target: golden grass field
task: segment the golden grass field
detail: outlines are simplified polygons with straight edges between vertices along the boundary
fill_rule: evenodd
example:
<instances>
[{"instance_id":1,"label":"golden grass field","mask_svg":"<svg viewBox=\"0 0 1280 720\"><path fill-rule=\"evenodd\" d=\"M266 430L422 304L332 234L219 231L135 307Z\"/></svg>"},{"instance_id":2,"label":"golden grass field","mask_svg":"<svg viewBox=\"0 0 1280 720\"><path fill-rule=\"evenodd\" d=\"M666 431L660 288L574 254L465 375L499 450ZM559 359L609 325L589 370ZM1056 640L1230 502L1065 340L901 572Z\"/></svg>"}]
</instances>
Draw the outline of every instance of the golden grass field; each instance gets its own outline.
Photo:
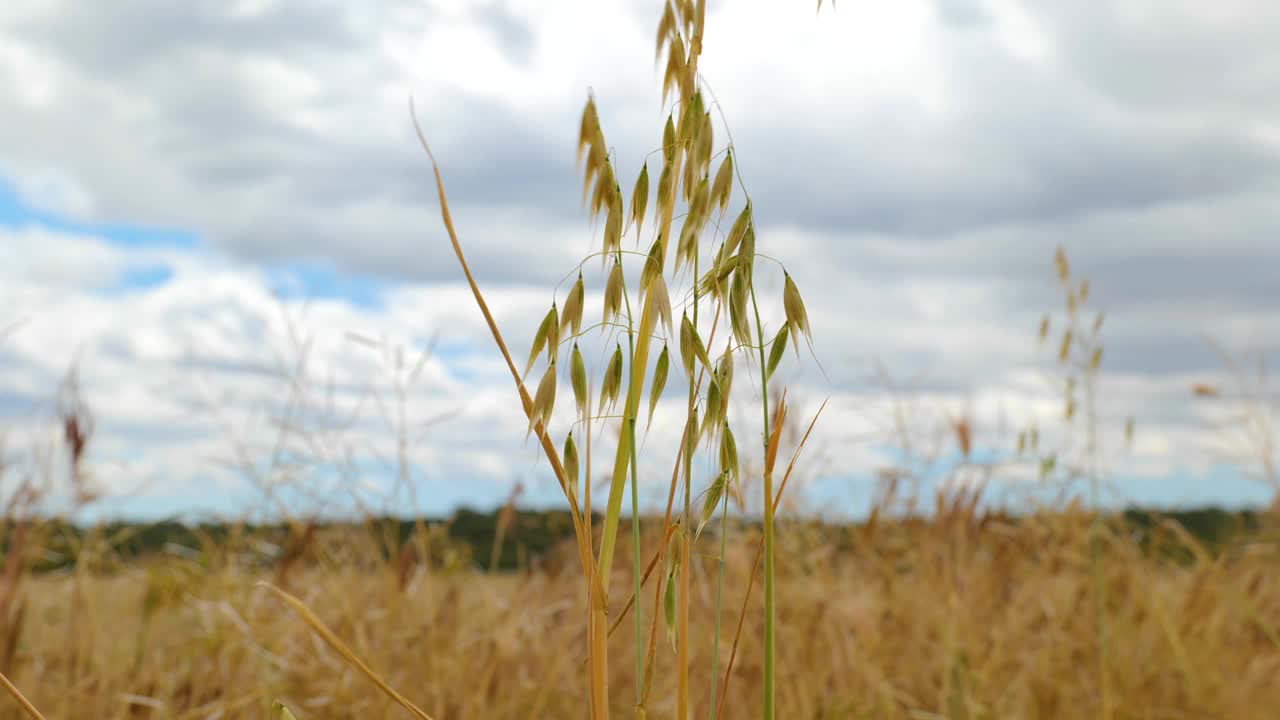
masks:
<instances>
[{"instance_id":1,"label":"golden grass field","mask_svg":"<svg viewBox=\"0 0 1280 720\"><path fill-rule=\"evenodd\" d=\"M784 718L1062 718L1103 716L1086 513L1065 509L1015 521L969 514L849 529L841 551L799 526L780 525L777 713ZM83 571L28 579L22 628L5 671L47 718L265 718L278 698L300 718L401 718L410 716L326 644L279 598L256 583L274 576L238 567L227 556L217 561L164 559L99 575ZM313 560L290 575L286 585L387 682L434 718L585 718L586 598L572 569L490 575L471 570L405 571L398 563L377 564L370 539L366 562L351 562L364 546L358 537L317 537ZM1118 535L1107 534L1105 637L1111 718L1271 718L1280 703L1280 583L1275 582L1276 557L1266 529L1217 553L1177 563ZM723 717L758 717L761 668L759 583L745 618ZM730 628L738 621L756 536L732 535L725 579ZM648 717L674 717L673 650L661 626ZM713 557L706 558L693 573L692 627L709 629L714 587ZM614 662L609 680L613 713L629 717L635 678L627 662ZM690 666L700 688L710 674L710 631L694 633ZM611 657L628 658L632 640L625 622L610 642ZM1171 525L1158 541L1195 548L1194 543ZM706 694L693 696L693 716L706 716ZM15 704L5 703L0 718L22 717ZM732 632L724 633L721 668L732 647ZM646 600L643 617L650 622L654 607Z\"/></svg>"}]
</instances>

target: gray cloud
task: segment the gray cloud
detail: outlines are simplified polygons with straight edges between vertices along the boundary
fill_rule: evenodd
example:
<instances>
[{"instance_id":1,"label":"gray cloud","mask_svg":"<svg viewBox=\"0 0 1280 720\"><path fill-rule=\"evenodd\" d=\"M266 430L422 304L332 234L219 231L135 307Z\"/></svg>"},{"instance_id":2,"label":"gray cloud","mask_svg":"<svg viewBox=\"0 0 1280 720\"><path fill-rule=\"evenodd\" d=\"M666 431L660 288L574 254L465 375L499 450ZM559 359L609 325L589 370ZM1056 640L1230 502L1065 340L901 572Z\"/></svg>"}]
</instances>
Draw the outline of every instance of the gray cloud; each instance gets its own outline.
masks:
<instances>
[{"instance_id":1,"label":"gray cloud","mask_svg":"<svg viewBox=\"0 0 1280 720\"><path fill-rule=\"evenodd\" d=\"M1274 67L1280 52L1273 39L1280 30L1280 9L1273 3L1250 0L1232 0L1218 4L1183 4L1157 7L1154 12L1131 11L1122 4L1090 0L1084 2L1038 5L1036 9L1044 28L1053 34L1063 56L1071 58L1071 67L1092 86L1125 105L1141 105L1161 110L1240 113L1248 114L1263 110L1274 113L1280 106L1274 92Z\"/></svg>"},{"instance_id":2,"label":"gray cloud","mask_svg":"<svg viewBox=\"0 0 1280 720\"><path fill-rule=\"evenodd\" d=\"M268 3L264 9L249 16L239 15L231 4L207 0L178 4L146 0L124 0L108 4L50 3L42 13L16 21L12 29L45 46L57 48L64 57L85 67L118 74L143 74L159 66L188 63L207 53L224 55L272 53L293 56L359 48L362 40L344 3L298 2Z\"/></svg>"},{"instance_id":3,"label":"gray cloud","mask_svg":"<svg viewBox=\"0 0 1280 720\"><path fill-rule=\"evenodd\" d=\"M803 112L749 112L732 117L747 168L768 168L750 175L762 221L857 233L876 232L935 242L963 231L1018 222L1066 220L1090 212L1146 207L1239 192L1277 175L1276 153L1246 132L1247 116L1196 122L1194 92L1250 101L1248 89L1223 90L1217 74L1161 80L1171 58L1185 49L1228 78L1249 74L1245 58L1187 19L1173 18L1149 34L1100 11L1045 11L1039 19L1059 47L1058 64L1036 66L1003 54L993 44L941 46L937 53L954 62L945 73L954 108L936 117L906 102L840 109L836 126L812 125L826 113L821 97ZM284 2L251 19L234 17L225 4L182 5L138 1L77 12L53 12L16 23L11 32L72 66L85 79L109 83L112 93L149 106L142 122L119 117L114 132L138 131L137 148L166 158L174 186L153 196L176 221L187 221L239 253L276 259L294 254L332 254L353 269L429 277L436 262L417 262L411 256L423 231L396 222L419 213L430 223L430 189L424 160L413 144L402 108L375 101L367 84L383 67L375 60L378 29L337 8ZM455 90L419 99L430 111L455 203L532 208L548 225L583 226L572 156L573 125L581 99L541 115L477 94ZM397 132L338 132L305 126L273 97L271 78L242 63L268 57L320 81L317 90L293 110L370 117ZM517 67L532 63L533 29L505 4L489 2L467 13ZM137 212L136 187L111 187L104 178L120 168L80 149L76 167L113 206ZM971 25L986 12L975 4L947 2L938 7L944 25ZM1156 110L1116 86L1180 88ZM271 199L271 208L225 212L243 195ZM646 148L625 123L615 141L620 148ZM436 16L429 9L414 18L425 30ZM373 16L375 22L400 17L387 9ZM200 207L201 199L222 200L221 208Z\"/></svg>"}]
</instances>

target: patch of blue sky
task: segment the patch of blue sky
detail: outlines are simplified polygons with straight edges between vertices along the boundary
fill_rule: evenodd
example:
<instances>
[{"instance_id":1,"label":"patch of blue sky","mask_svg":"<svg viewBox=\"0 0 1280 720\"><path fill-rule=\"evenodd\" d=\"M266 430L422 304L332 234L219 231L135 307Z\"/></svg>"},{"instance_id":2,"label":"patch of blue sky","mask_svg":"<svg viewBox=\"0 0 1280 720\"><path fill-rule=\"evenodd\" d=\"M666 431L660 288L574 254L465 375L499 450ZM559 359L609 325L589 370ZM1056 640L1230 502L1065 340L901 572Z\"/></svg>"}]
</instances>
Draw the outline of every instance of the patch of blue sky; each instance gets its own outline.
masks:
<instances>
[{"instance_id":1,"label":"patch of blue sky","mask_svg":"<svg viewBox=\"0 0 1280 720\"><path fill-rule=\"evenodd\" d=\"M194 252L209 251L199 234L191 230L153 226L143 223L117 223L81 221L33 206L26 202L13 183L0 175L0 226L9 227L37 226L50 230L98 237L115 246L130 249L170 249ZM366 309L377 310L383 308L383 293L392 286L381 280L342 272L330 262L296 262L279 264L266 269L274 291L283 299L333 299L345 301ZM170 281L175 272L162 264L149 263L131 267L121 276L113 279L95 290L111 296L160 287Z\"/></svg>"},{"instance_id":2,"label":"patch of blue sky","mask_svg":"<svg viewBox=\"0 0 1280 720\"><path fill-rule=\"evenodd\" d=\"M0 422L9 422L28 421L40 409L43 399L24 393L0 387ZM0 434L4 427L0 426ZM0 366L4 365L0 360Z\"/></svg>"},{"instance_id":3,"label":"patch of blue sky","mask_svg":"<svg viewBox=\"0 0 1280 720\"><path fill-rule=\"evenodd\" d=\"M471 385L479 385L494 378L476 369L483 366L479 361L483 361L485 352L497 353L497 348L492 346L479 348L468 342L447 342L442 340L434 347L434 357L444 364L452 377L461 382ZM503 374L496 377L498 381L510 382L510 374Z\"/></svg>"},{"instance_id":4,"label":"patch of blue sky","mask_svg":"<svg viewBox=\"0 0 1280 720\"><path fill-rule=\"evenodd\" d=\"M331 262L289 262L267 269L268 281L273 292L280 298L286 300L342 300L364 309L377 311L385 308L384 293L393 287L391 283L370 277L341 272Z\"/></svg>"},{"instance_id":5,"label":"patch of blue sky","mask_svg":"<svg viewBox=\"0 0 1280 720\"><path fill-rule=\"evenodd\" d=\"M98 290L103 294L113 296L144 291L164 286L174 277L173 268L158 263L126 268L122 274Z\"/></svg>"},{"instance_id":6,"label":"patch of blue sky","mask_svg":"<svg viewBox=\"0 0 1280 720\"><path fill-rule=\"evenodd\" d=\"M187 230L149 226L137 224L90 222L76 220L33 207L26 203L11 182L0 176L0 226L17 227L35 225L57 231L98 236L115 245L135 248L154 247L194 250L200 247L200 242L197 234Z\"/></svg>"}]
</instances>

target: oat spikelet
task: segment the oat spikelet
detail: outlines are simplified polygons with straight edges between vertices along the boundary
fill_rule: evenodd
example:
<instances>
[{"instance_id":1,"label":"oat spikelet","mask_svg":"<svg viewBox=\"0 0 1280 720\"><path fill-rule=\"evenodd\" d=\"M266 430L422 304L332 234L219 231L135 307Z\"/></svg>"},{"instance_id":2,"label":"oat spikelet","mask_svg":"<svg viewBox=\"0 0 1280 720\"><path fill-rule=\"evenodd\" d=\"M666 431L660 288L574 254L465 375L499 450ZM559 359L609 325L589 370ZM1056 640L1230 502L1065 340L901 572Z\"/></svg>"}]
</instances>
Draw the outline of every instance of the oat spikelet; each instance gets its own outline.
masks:
<instances>
[{"instance_id":1,"label":"oat spikelet","mask_svg":"<svg viewBox=\"0 0 1280 720\"><path fill-rule=\"evenodd\" d=\"M771 343L770 354L767 361L766 377L772 377L785 352L789 326L784 323Z\"/></svg>"},{"instance_id":2,"label":"oat spikelet","mask_svg":"<svg viewBox=\"0 0 1280 720\"><path fill-rule=\"evenodd\" d=\"M585 292L582 274L579 272L577 279L566 297L559 325L562 331L568 330L570 337L577 336L580 331L583 314Z\"/></svg>"},{"instance_id":3,"label":"oat spikelet","mask_svg":"<svg viewBox=\"0 0 1280 720\"><path fill-rule=\"evenodd\" d=\"M718 206L721 213L725 211L729 202L732 186L733 169L732 150L727 150L714 179L710 195L712 204Z\"/></svg>"},{"instance_id":4,"label":"oat spikelet","mask_svg":"<svg viewBox=\"0 0 1280 720\"><path fill-rule=\"evenodd\" d=\"M751 204L748 202L742 209L732 225L724 245L726 256L734 254L751 224Z\"/></svg>"},{"instance_id":5,"label":"oat spikelet","mask_svg":"<svg viewBox=\"0 0 1280 720\"><path fill-rule=\"evenodd\" d=\"M713 130L709 113L703 112L697 122L690 139L689 162L686 163L684 180L686 201L691 201L696 178L706 174L708 170L713 141Z\"/></svg>"},{"instance_id":6,"label":"oat spikelet","mask_svg":"<svg viewBox=\"0 0 1280 720\"><path fill-rule=\"evenodd\" d=\"M668 52L668 61L664 72L662 94L664 101L668 98L673 87L683 92L686 84L685 76L686 66L686 61L684 45L680 35L671 36Z\"/></svg>"},{"instance_id":7,"label":"oat spikelet","mask_svg":"<svg viewBox=\"0 0 1280 720\"><path fill-rule=\"evenodd\" d=\"M646 213L649 194L649 178L647 170L647 163L645 163L635 184L631 200L631 211L630 220L635 224L637 241L639 241Z\"/></svg>"},{"instance_id":8,"label":"oat spikelet","mask_svg":"<svg viewBox=\"0 0 1280 720\"><path fill-rule=\"evenodd\" d=\"M692 381L695 371L695 361L701 361L704 367L711 369L711 364L701 339L686 313L682 318L680 337L680 348L682 363L685 369L687 377Z\"/></svg>"},{"instance_id":9,"label":"oat spikelet","mask_svg":"<svg viewBox=\"0 0 1280 720\"><path fill-rule=\"evenodd\" d=\"M556 364L553 358L540 382L535 394L526 439L539 422L546 428L553 411L556 391L557 379Z\"/></svg>"},{"instance_id":10,"label":"oat spikelet","mask_svg":"<svg viewBox=\"0 0 1280 720\"><path fill-rule=\"evenodd\" d=\"M606 254L621 248L621 238L623 215L623 211L620 193L615 185L614 192L610 194L604 237L604 250Z\"/></svg>"},{"instance_id":11,"label":"oat spikelet","mask_svg":"<svg viewBox=\"0 0 1280 720\"><path fill-rule=\"evenodd\" d=\"M695 215L691 212L685 217L685 221L681 229L676 255L675 272L677 276L685 266L693 266L697 251L697 244L699 228Z\"/></svg>"},{"instance_id":12,"label":"oat spikelet","mask_svg":"<svg viewBox=\"0 0 1280 720\"><path fill-rule=\"evenodd\" d=\"M694 540L698 538L706 525L714 515L724 494L729 481L729 472L723 468L709 487L705 495L699 516L699 522L695 531Z\"/></svg>"},{"instance_id":13,"label":"oat spikelet","mask_svg":"<svg viewBox=\"0 0 1280 720\"><path fill-rule=\"evenodd\" d=\"M709 189L705 175L697 185L689 202L689 207L682 228L677 250L676 269L677 274L685 264L691 265L695 263L698 250L697 239L708 218Z\"/></svg>"},{"instance_id":14,"label":"oat spikelet","mask_svg":"<svg viewBox=\"0 0 1280 720\"><path fill-rule=\"evenodd\" d=\"M690 212L696 219L696 225L702 225L706 223L710 216L709 210L712 204L709 178L704 174L695 186L690 198Z\"/></svg>"},{"instance_id":15,"label":"oat spikelet","mask_svg":"<svg viewBox=\"0 0 1280 720\"><path fill-rule=\"evenodd\" d=\"M718 383L725 398L728 398L731 392L734 375L734 361L732 352L727 351L722 354L716 371ZM727 402L725 408L727 412Z\"/></svg>"},{"instance_id":16,"label":"oat spikelet","mask_svg":"<svg viewBox=\"0 0 1280 720\"><path fill-rule=\"evenodd\" d=\"M747 304L750 290L744 273L740 270L733 273L730 285L728 307L729 311L731 328L736 339L743 345L751 345L750 326L747 311Z\"/></svg>"},{"instance_id":17,"label":"oat spikelet","mask_svg":"<svg viewBox=\"0 0 1280 720\"><path fill-rule=\"evenodd\" d=\"M662 52L668 41L676 31L676 21L673 15L670 3L664 3L664 9L657 28L655 44L655 52L654 61L656 65L661 56Z\"/></svg>"},{"instance_id":18,"label":"oat spikelet","mask_svg":"<svg viewBox=\"0 0 1280 720\"><path fill-rule=\"evenodd\" d=\"M623 281L623 273L621 263L615 260L606 283L604 298L603 322L607 324L620 313L622 303Z\"/></svg>"},{"instance_id":19,"label":"oat spikelet","mask_svg":"<svg viewBox=\"0 0 1280 720\"><path fill-rule=\"evenodd\" d=\"M736 481L739 476L740 466L737 446L729 424L727 420L723 424L721 435L720 460L722 472L727 474L730 482Z\"/></svg>"},{"instance_id":20,"label":"oat spikelet","mask_svg":"<svg viewBox=\"0 0 1280 720\"><path fill-rule=\"evenodd\" d=\"M546 338L548 357L549 361L554 362L557 355L560 337L559 315L554 301L544 321L547 325L547 334Z\"/></svg>"},{"instance_id":21,"label":"oat spikelet","mask_svg":"<svg viewBox=\"0 0 1280 720\"><path fill-rule=\"evenodd\" d=\"M669 113L663 132L663 154L665 162L669 164L673 162L677 151L677 146L673 116Z\"/></svg>"},{"instance_id":22,"label":"oat spikelet","mask_svg":"<svg viewBox=\"0 0 1280 720\"><path fill-rule=\"evenodd\" d=\"M738 260L736 256L731 257L725 253L726 245L722 244L713 259L711 267L699 281L699 294L720 301L724 301L728 291L727 280L737 266Z\"/></svg>"},{"instance_id":23,"label":"oat spikelet","mask_svg":"<svg viewBox=\"0 0 1280 720\"><path fill-rule=\"evenodd\" d=\"M548 345L548 341L552 332L552 325L556 324L555 307L553 302L552 310L543 318L535 334L525 370L523 374L526 377L536 361L537 356L543 348Z\"/></svg>"},{"instance_id":24,"label":"oat spikelet","mask_svg":"<svg viewBox=\"0 0 1280 720\"><path fill-rule=\"evenodd\" d=\"M800 353L797 338L802 333L810 343L812 342L810 326L806 310L799 292L789 273L784 273L785 282L784 293L784 311L788 322L791 326L791 333L797 354Z\"/></svg>"},{"instance_id":25,"label":"oat spikelet","mask_svg":"<svg viewBox=\"0 0 1280 720\"><path fill-rule=\"evenodd\" d=\"M667 381L670 360L668 347L665 343L656 363L650 393L646 433L651 427L655 410Z\"/></svg>"},{"instance_id":26,"label":"oat spikelet","mask_svg":"<svg viewBox=\"0 0 1280 720\"><path fill-rule=\"evenodd\" d=\"M586 419L588 414L589 399L585 367L582 356L577 343L575 341L571 356L570 378L575 398L575 405L580 419Z\"/></svg>"},{"instance_id":27,"label":"oat spikelet","mask_svg":"<svg viewBox=\"0 0 1280 720\"><path fill-rule=\"evenodd\" d=\"M669 160L664 166L659 178L657 189L657 200L656 211L660 217L670 212L674 204L672 163Z\"/></svg>"},{"instance_id":28,"label":"oat spikelet","mask_svg":"<svg viewBox=\"0 0 1280 720\"><path fill-rule=\"evenodd\" d=\"M690 98L686 106L682 111L676 127L676 138L678 147L688 149L692 147L695 138L702 125L704 113L703 101L700 93L694 93Z\"/></svg>"},{"instance_id":29,"label":"oat spikelet","mask_svg":"<svg viewBox=\"0 0 1280 720\"><path fill-rule=\"evenodd\" d=\"M581 163L584 151L591 146L599 129L599 122L593 97L589 96L581 117L577 151L577 162Z\"/></svg>"},{"instance_id":30,"label":"oat spikelet","mask_svg":"<svg viewBox=\"0 0 1280 720\"><path fill-rule=\"evenodd\" d=\"M641 293L647 292L654 279L658 278L662 273L662 239L658 238L651 247L642 269L639 283Z\"/></svg>"},{"instance_id":31,"label":"oat spikelet","mask_svg":"<svg viewBox=\"0 0 1280 720\"><path fill-rule=\"evenodd\" d=\"M616 402L621 387L623 354L618 343L614 352L607 366L603 377L600 395L598 412L602 412L607 404L611 409Z\"/></svg>"},{"instance_id":32,"label":"oat spikelet","mask_svg":"<svg viewBox=\"0 0 1280 720\"><path fill-rule=\"evenodd\" d=\"M579 459L577 450L573 438L573 434L571 430L567 436L564 444L562 464L565 475L566 489L572 492L576 490L579 480Z\"/></svg>"},{"instance_id":33,"label":"oat spikelet","mask_svg":"<svg viewBox=\"0 0 1280 720\"><path fill-rule=\"evenodd\" d=\"M721 420L723 408L725 404L725 398L722 393L717 372L713 374L708 385L704 415L699 433L700 437L708 435L708 430L712 430L718 426Z\"/></svg>"},{"instance_id":34,"label":"oat spikelet","mask_svg":"<svg viewBox=\"0 0 1280 720\"><path fill-rule=\"evenodd\" d=\"M738 271L745 275L744 279L749 286L752 280L754 268L755 254L754 250L755 246L755 240L754 223L749 223L744 233L738 249Z\"/></svg>"},{"instance_id":35,"label":"oat spikelet","mask_svg":"<svg viewBox=\"0 0 1280 720\"><path fill-rule=\"evenodd\" d=\"M654 306L654 310L664 326L667 338L673 336L672 308L666 283L662 276L658 275L653 280L648 291L650 299Z\"/></svg>"}]
</instances>

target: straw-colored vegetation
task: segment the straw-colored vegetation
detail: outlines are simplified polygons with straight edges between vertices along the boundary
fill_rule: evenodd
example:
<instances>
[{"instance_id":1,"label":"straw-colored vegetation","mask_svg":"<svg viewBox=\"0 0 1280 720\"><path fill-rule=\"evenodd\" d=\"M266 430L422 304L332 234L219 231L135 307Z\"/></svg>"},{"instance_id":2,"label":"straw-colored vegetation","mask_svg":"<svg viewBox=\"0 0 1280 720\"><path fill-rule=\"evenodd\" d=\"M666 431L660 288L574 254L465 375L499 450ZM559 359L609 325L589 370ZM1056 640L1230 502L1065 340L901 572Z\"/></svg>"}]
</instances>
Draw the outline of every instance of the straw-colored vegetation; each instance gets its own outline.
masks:
<instances>
[{"instance_id":1,"label":"straw-colored vegetation","mask_svg":"<svg viewBox=\"0 0 1280 720\"><path fill-rule=\"evenodd\" d=\"M930 718L1101 717L1088 514L1076 508L1019 519L982 516L953 501L935 519L825 531L793 523L779 524L777 714L791 718ZM301 718L413 718L310 629L290 607L257 583L269 574L214 552L187 560L169 559L124 567L110 575L86 572L27 578L18 625L6 627L4 671L49 718L264 718L277 699ZM433 718L579 718L588 714L586 604L571 563L561 571L487 575L477 570L436 570L403 576L372 539L319 535L308 567L297 570L289 589L372 670ZM1270 531L1242 537L1214 555L1201 551L1172 522L1152 534L1145 549L1127 534L1106 532L1110 684L1114 718L1225 717L1266 718L1280 702L1280 594ZM747 607L722 717L759 718L763 619L758 585ZM718 574L707 537L705 552L695 550L690 595L690 666L701 679L709 673ZM759 532L730 533L724 584L729 609L720 667L730 654ZM649 717L674 717L678 687L671 644L661 634L648 706ZM634 670L622 660L609 665L610 711L632 715ZM625 622L608 643L612 658L630 658L634 643ZM692 716L707 717L710 697L704 688L690 699ZM4 703L0 717L21 717L16 704ZM656 548L656 518L645 549ZM630 573L620 566L614 582L623 584ZM1162 543L1192 552L1159 552Z\"/></svg>"},{"instance_id":2,"label":"straw-colored vegetation","mask_svg":"<svg viewBox=\"0 0 1280 720\"><path fill-rule=\"evenodd\" d=\"M0 667L7 696L0 717L99 718L740 718L1130 718L1271 717L1280 700L1280 585L1274 583L1274 521L1265 516L1247 531L1206 542L1170 519L1138 524L1093 512L1106 484L1104 457L1125 443L1100 436L1098 379L1103 357L1102 316L1088 309L1088 283L1073 277L1063 252L1055 258L1065 311L1040 327L1064 404L1054 429L1029 423L999 463L977 462L973 424L953 417L948 433L952 481L925 498L928 513L903 513L901 490L913 464L885 471L884 492L868 522L828 527L780 511L823 404L801 418L772 376L783 362L817 365L800 279L784 272L785 251L758 237L745 171L699 64L705 29L705 0L663 2L655 47L670 110L648 149L609 146L594 98L588 99L578 128L585 205L598 226L599 249L567 270L528 349L508 347L466 262L465 228L455 228L448 210L446 172L430 157L445 230L516 388L513 394L564 495L570 529L561 545L518 561L519 572L497 572L506 544L521 540L511 507L500 514L492 543L480 557L425 520L391 535L377 522L336 527L292 519L269 554L258 531L237 526L143 557L121 551L129 531L75 531L32 514L45 487L21 477L4 515L0 602ZM982 492L1003 469L1026 469L1065 490L1081 483L1085 498L1016 517L984 509ZM78 502L91 502L82 463L93 425L71 375L60 407L68 487ZM676 397L686 412L667 432L679 438L666 477L639 477L658 402ZM641 481L669 488L664 512L640 519L637 485ZM755 420L739 428L736 412L746 404ZM749 520L732 506L760 509Z\"/></svg>"}]
</instances>

